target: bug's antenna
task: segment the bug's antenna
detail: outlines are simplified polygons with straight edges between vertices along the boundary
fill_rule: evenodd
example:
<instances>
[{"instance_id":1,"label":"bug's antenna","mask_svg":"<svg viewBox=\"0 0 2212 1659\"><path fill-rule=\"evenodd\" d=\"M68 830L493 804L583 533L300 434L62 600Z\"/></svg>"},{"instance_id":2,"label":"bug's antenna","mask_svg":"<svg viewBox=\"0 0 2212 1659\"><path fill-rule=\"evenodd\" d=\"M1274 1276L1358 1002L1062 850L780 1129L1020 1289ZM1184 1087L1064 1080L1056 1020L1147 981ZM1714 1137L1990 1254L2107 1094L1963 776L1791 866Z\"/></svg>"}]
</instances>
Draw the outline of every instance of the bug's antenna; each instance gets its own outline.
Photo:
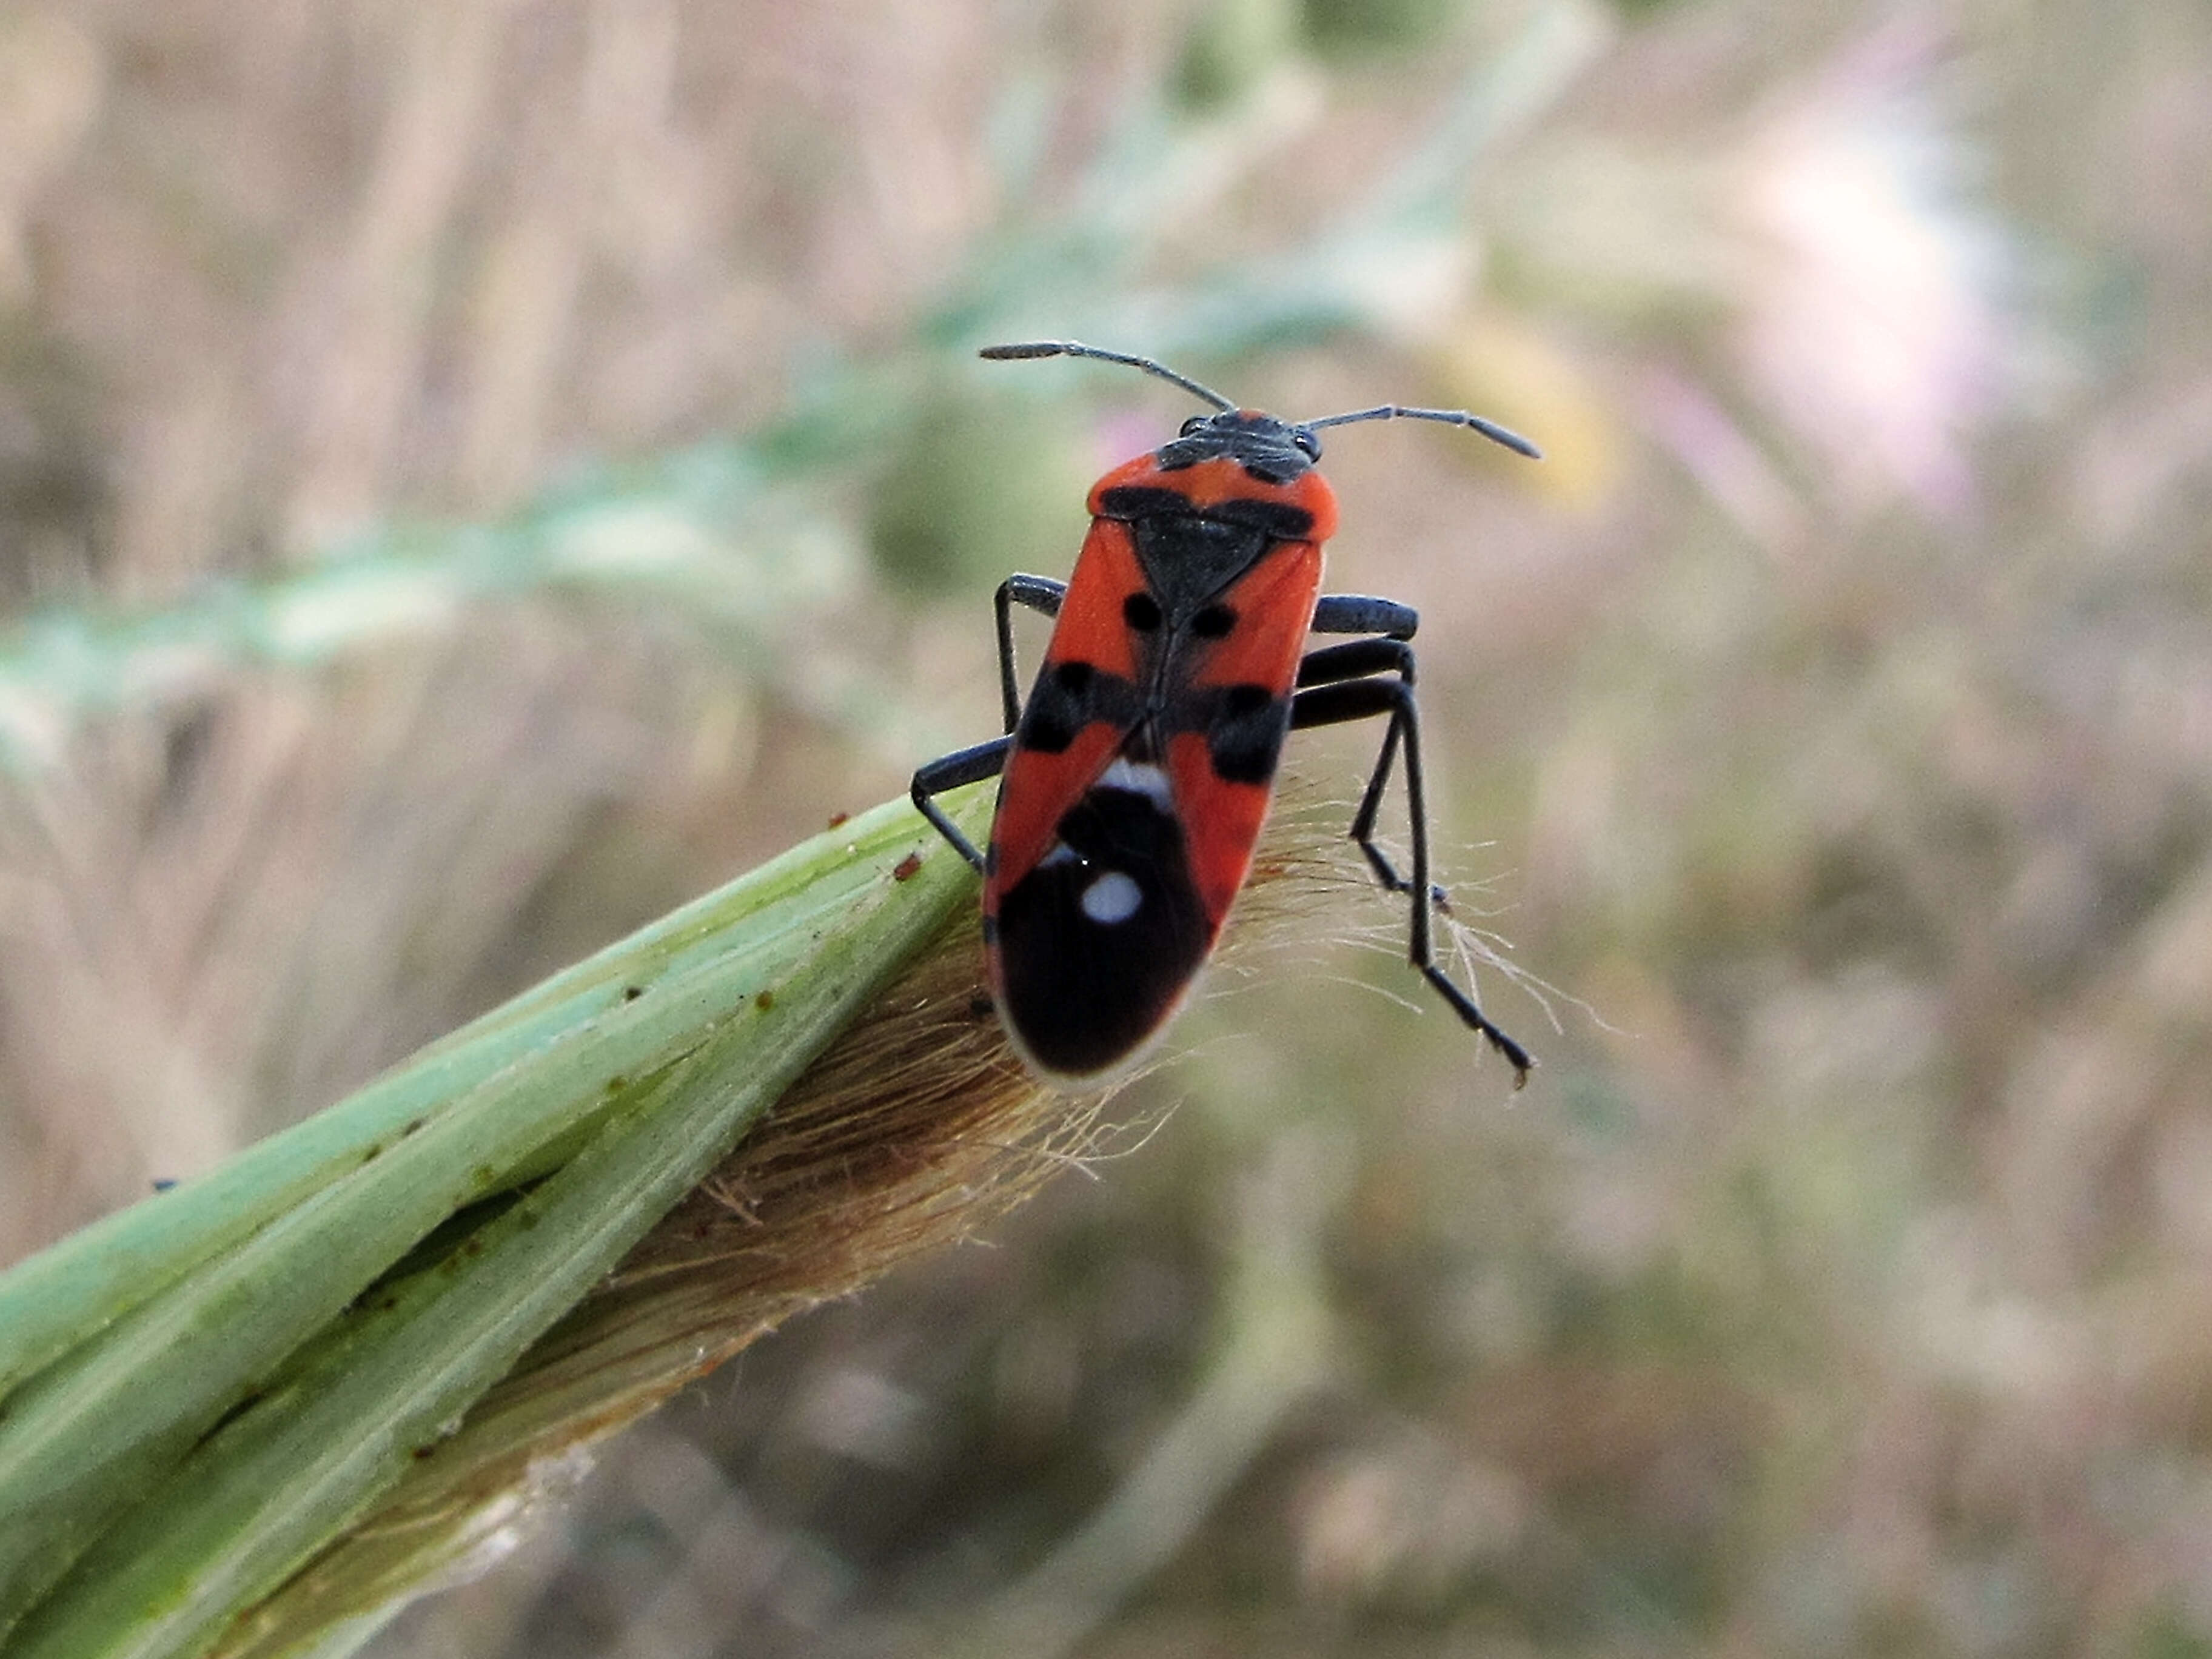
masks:
<instances>
[{"instance_id":1,"label":"bug's antenna","mask_svg":"<svg viewBox=\"0 0 2212 1659\"><path fill-rule=\"evenodd\" d=\"M1307 430L1360 422L1407 418L1429 420L1469 428L1502 446L1530 459L1542 459L1541 451L1532 441L1502 425L1465 411L1406 407L1388 404L1297 423L1300 429Z\"/></svg>"},{"instance_id":2,"label":"bug's antenna","mask_svg":"<svg viewBox=\"0 0 2212 1659\"><path fill-rule=\"evenodd\" d=\"M1063 356L1093 359L1132 367L1176 385L1223 411L1233 410L1237 405L1204 386L1151 359L1097 348L1071 341L1050 341L996 345L980 349L978 356L994 361L1027 360Z\"/></svg>"}]
</instances>

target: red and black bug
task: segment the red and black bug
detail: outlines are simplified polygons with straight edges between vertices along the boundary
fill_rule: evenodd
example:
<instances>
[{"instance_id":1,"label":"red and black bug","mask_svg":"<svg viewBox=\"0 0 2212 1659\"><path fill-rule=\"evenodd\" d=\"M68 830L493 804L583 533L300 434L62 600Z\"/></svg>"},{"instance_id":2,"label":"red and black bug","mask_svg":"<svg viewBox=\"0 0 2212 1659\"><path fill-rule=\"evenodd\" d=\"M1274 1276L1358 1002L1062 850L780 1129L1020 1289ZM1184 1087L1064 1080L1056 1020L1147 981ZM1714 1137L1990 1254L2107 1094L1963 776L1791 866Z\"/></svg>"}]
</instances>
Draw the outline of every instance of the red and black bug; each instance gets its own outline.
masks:
<instances>
[{"instance_id":1,"label":"red and black bug","mask_svg":"<svg viewBox=\"0 0 2212 1659\"><path fill-rule=\"evenodd\" d=\"M1434 961L1428 836L1412 647L1417 612L1384 598L1320 592L1323 544L1337 526L1334 493L1317 471L1322 428L1404 416L1464 426L1531 458L1539 452L1518 434L1466 412L1384 405L1297 423L1244 409L1153 361L1066 341L987 348L984 358L1087 357L1133 367L1182 386L1217 411L1188 420L1175 440L1107 473L1089 495L1093 520L1069 582L1018 574L1000 586L994 604L1006 735L945 757L917 770L911 788L917 808L984 877L983 924L992 988L1014 1045L1039 1072L1072 1081L1119 1071L1162 1029L1191 988L1248 873L1287 732L1373 717L1389 723L1350 832L1385 889L1410 897L1409 958L1468 1025L1485 1036L1524 1079L1534 1062ZM980 854L932 799L942 791L1004 774L987 854ZM1404 875L1372 839L1382 794L1401 756L1410 813L1411 875ZM1009 613L1016 604L1058 619L1027 703L1019 699ZM1309 633L1364 636L1306 653Z\"/></svg>"}]
</instances>

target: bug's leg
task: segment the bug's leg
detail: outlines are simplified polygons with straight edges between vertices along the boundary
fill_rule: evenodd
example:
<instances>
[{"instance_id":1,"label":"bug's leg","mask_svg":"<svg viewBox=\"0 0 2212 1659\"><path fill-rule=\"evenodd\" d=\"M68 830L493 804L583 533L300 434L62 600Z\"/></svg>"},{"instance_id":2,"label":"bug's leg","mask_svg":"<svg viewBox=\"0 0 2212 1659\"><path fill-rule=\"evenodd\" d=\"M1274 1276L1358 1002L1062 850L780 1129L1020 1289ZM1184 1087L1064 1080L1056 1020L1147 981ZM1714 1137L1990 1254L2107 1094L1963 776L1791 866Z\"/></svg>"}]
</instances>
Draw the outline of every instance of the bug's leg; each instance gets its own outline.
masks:
<instances>
[{"instance_id":1,"label":"bug's leg","mask_svg":"<svg viewBox=\"0 0 2212 1659\"><path fill-rule=\"evenodd\" d=\"M1327 594L1318 599L1310 629L1321 634L1371 634L1397 640L1411 640L1419 628L1419 614L1413 608L1388 599L1354 594Z\"/></svg>"},{"instance_id":2,"label":"bug's leg","mask_svg":"<svg viewBox=\"0 0 2212 1659\"><path fill-rule=\"evenodd\" d=\"M1313 653L1307 660L1322 659L1322 679L1294 696L1291 729L1304 729L1381 716L1391 722L1381 763L1352 831L1379 872L1391 869L1370 842L1376 806L1393 749L1403 750L1409 811L1413 869L1411 881L1392 881L1393 890L1411 895L1408 958L1468 1026L1481 1034L1516 1069L1517 1088L1534 1065L1527 1051L1486 1016L1476 1001L1453 981L1435 962L1430 903L1430 848L1416 701L1410 683L1410 653L1400 641L1363 641ZM1384 647L1407 653L1406 678L1391 678L1393 662L1361 677L1352 665L1364 651L1381 654Z\"/></svg>"},{"instance_id":3,"label":"bug's leg","mask_svg":"<svg viewBox=\"0 0 2212 1659\"><path fill-rule=\"evenodd\" d=\"M1317 600L1310 631L1322 634L1368 634L1381 638L1312 652L1301 664L1297 684L1306 687L1392 671L1410 685L1414 678L1413 653L1402 644L1418 631L1419 614L1413 607L1386 598L1357 594L1326 594ZM1411 890L1385 854L1374 845L1370 835L1395 755L1398 739L1395 726L1386 738L1352 832L1381 882L1392 891ZM1449 912L1449 897L1441 887L1431 888L1431 902Z\"/></svg>"},{"instance_id":4,"label":"bug's leg","mask_svg":"<svg viewBox=\"0 0 2212 1659\"><path fill-rule=\"evenodd\" d=\"M1323 687L1374 676L1394 674L1410 693L1415 677L1415 653L1402 638L1389 637L1357 641L1311 651L1301 660L1295 684L1301 688ZM1387 732L1350 830L1381 883L1394 893L1416 890L1372 839L1372 831L1400 746L1400 729L1395 720ZM1430 886L1431 901L1449 912L1449 897L1441 887ZM1362 605L1389 605L1391 602L1359 600ZM1294 702L1293 726L1302 724Z\"/></svg>"},{"instance_id":5,"label":"bug's leg","mask_svg":"<svg viewBox=\"0 0 2212 1659\"><path fill-rule=\"evenodd\" d=\"M1057 616L1066 592L1066 584L1051 579L1024 574L1014 574L1000 585L994 599L1006 731L1012 734L1019 721L1020 702L1011 623L1011 605L1018 603L1052 618Z\"/></svg>"},{"instance_id":6,"label":"bug's leg","mask_svg":"<svg viewBox=\"0 0 2212 1659\"><path fill-rule=\"evenodd\" d=\"M978 872L984 870L985 860L959 828L938 807L933 797L942 792L1000 775L1004 771L1012 737L1002 737L946 755L918 769L912 779L910 793L915 806L939 833Z\"/></svg>"}]
</instances>

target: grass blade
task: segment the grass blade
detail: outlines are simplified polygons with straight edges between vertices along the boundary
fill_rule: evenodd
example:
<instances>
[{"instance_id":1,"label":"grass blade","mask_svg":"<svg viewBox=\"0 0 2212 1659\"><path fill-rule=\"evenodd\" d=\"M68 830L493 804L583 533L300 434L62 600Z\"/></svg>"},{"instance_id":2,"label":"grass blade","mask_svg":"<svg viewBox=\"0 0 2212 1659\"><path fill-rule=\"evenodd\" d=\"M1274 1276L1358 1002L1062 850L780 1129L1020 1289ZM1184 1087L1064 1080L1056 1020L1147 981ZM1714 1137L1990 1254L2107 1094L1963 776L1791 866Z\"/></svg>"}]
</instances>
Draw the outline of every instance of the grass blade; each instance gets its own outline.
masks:
<instances>
[{"instance_id":1,"label":"grass blade","mask_svg":"<svg viewBox=\"0 0 2212 1659\"><path fill-rule=\"evenodd\" d=\"M10 1651L71 1655L197 1652L386 1487L645 1233L972 891L973 877L900 801L820 838L508 1005L334 1111L343 1124L241 1158L249 1173L210 1182L236 1212L204 1199L185 1222L121 1222L0 1279L0 1322L24 1355L69 1340L83 1317L62 1304L72 1287L110 1285L109 1322L66 1349L0 1402L0 1627L21 1617ZM142 1262L163 1242L198 1257L155 1295L115 1317L121 1274L100 1246ZM415 1271L359 1298L436 1230L473 1206L472 1218ZM550 1170L539 1184L504 1205L485 1204Z\"/></svg>"}]
</instances>

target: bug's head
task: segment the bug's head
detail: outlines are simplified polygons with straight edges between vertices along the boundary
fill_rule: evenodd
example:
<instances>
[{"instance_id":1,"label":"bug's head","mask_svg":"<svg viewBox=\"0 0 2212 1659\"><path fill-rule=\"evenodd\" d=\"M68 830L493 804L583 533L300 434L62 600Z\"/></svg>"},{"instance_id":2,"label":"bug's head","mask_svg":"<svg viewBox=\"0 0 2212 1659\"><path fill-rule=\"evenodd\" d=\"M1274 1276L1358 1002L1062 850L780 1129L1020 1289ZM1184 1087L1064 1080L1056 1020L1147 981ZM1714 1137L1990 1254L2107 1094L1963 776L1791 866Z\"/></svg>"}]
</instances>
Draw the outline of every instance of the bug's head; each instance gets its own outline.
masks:
<instances>
[{"instance_id":1,"label":"bug's head","mask_svg":"<svg viewBox=\"0 0 2212 1659\"><path fill-rule=\"evenodd\" d=\"M1218 458L1236 461L1251 476L1268 483L1291 483L1320 459L1321 443L1313 431L1259 411L1231 409L1186 420L1177 437L1156 452L1155 465L1166 472Z\"/></svg>"}]
</instances>

